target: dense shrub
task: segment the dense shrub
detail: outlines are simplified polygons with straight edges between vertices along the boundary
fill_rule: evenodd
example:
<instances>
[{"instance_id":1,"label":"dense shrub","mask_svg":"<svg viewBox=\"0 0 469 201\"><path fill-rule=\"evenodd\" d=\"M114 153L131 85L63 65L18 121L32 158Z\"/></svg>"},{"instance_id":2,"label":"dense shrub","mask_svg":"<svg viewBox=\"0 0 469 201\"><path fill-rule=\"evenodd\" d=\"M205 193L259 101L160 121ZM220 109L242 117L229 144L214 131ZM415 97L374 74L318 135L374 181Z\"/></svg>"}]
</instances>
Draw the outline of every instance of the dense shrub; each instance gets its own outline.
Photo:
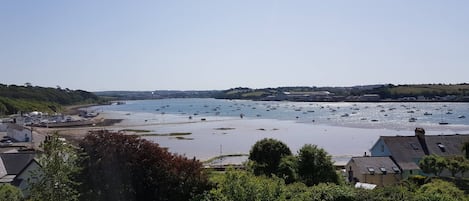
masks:
<instances>
[{"instance_id":1,"label":"dense shrub","mask_svg":"<svg viewBox=\"0 0 469 201\"><path fill-rule=\"evenodd\" d=\"M210 188L207 177L204 173L200 162L194 159L188 159L182 156L173 154L153 143L135 136L124 135L116 133L110 133L106 131L97 131L89 134L79 145L87 155L82 164L83 168L82 175L80 175L82 182L82 194L83 200L89 200L100 201L98 200L129 201L135 200L142 201L157 201L161 200L182 201L186 201Z\"/></svg>"},{"instance_id":2,"label":"dense shrub","mask_svg":"<svg viewBox=\"0 0 469 201\"><path fill-rule=\"evenodd\" d=\"M254 162L253 165L253 170L255 175L264 175L269 176L278 174L280 162L283 157L292 155L292 154L288 146L282 142L274 139L266 138L259 141L254 144L250 151L249 159Z\"/></svg>"}]
</instances>

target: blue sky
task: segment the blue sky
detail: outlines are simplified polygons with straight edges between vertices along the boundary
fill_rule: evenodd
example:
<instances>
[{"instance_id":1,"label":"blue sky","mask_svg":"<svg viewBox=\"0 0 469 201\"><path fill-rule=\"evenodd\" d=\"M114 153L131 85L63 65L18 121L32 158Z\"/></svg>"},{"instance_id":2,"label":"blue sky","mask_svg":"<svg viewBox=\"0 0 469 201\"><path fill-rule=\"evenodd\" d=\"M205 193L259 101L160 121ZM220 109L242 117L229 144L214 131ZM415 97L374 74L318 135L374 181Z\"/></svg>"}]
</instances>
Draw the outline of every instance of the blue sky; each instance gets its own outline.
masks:
<instances>
[{"instance_id":1,"label":"blue sky","mask_svg":"<svg viewBox=\"0 0 469 201\"><path fill-rule=\"evenodd\" d=\"M292 1L243 1L197 0L146 1L90 0L70 1L2 0L0 4L0 83L11 84L23 84L27 82L40 86L57 86L94 91L109 90L141 90L170 89L185 90L226 89L239 86L256 88L286 86L349 86L385 83L402 84L425 83L456 83L469 82L469 1L397 0Z\"/></svg>"}]
</instances>

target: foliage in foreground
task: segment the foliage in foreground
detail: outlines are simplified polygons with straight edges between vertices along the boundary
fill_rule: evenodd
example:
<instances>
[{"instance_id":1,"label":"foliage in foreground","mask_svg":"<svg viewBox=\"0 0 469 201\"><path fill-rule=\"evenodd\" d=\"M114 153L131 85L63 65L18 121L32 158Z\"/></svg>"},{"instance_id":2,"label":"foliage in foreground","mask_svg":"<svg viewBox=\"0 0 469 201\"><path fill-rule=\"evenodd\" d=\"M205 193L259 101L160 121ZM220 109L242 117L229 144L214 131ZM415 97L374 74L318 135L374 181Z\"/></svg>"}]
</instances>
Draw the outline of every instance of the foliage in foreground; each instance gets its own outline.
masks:
<instances>
[{"instance_id":1,"label":"foliage in foreground","mask_svg":"<svg viewBox=\"0 0 469 201\"><path fill-rule=\"evenodd\" d=\"M419 165L421 169L422 169L424 173L431 174L438 176L446 169L451 173L452 177L454 177L459 173L463 176L465 172L469 171L469 160L465 158L462 156L458 156L444 157L432 154L432 155L425 156L420 160Z\"/></svg>"},{"instance_id":2,"label":"foliage in foreground","mask_svg":"<svg viewBox=\"0 0 469 201\"><path fill-rule=\"evenodd\" d=\"M283 157L287 156L291 156L292 154L288 146L284 143L280 141L273 139L269 138L265 138L256 142L252 147L251 151L250 149L249 160L254 161L253 168L254 174L259 175L264 175L269 176L273 174L278 174L279 170L279 165Z\"/></svg>"},{"instance_id":3,"label":"foliage in foreground","mask_svg":"<svg viewBox=\"0 0 469 201\"><path fill-rule=\"evenodd\" d=\"M340 185L328 183L322 183L309 187L302 183L285 184L283 179L275 177L270 178L263 176L256 176L247 171L238 171L230 170L223 175L218 175L216 180L217 186L203 195L193 199L193 201L271 201L283 201L287 200L292 201L393 201L397 200L416 201L460 201L469 200L468 196L464 194L461 190L455 187L454 184L440 180L434 180L429 183L414 188L403 185L390 186L382 188L377 188L373 190L356 189L348 185Z\"/></svg>"},{"instance_id":4,"label":"foliage in foreground","mask_svg":"<svg viewBox=\"0 0 469 201\"><path fill-rule=\"evenodd\" d=\"M56 133L48 140L47 140L41 145L44 151L38 160L38 162L42 168L32 173L37 180L30 180L30 201L41 201L45 200L54 201L75 201L79 199L78 183L74 177L80 170L78 164L79 157L75 148L71 145L61 140Z\"/></svg>"},{"instance_id":5,"label":"foliage in foreground","mask_svg":"<svg viewBox=\"0 0 469 201\"><path fill-rule=\"evenodd\" d=\"M9 184L0 184L0 200L5 201L19 201L23 200L23 195L19 189Z\"/></svg>"},{"instance_id":6,"label":"foliage in foreground","mask_svg":"<svg viewBox=\"0 0 469 201\"><path fill-rule=\"evenodd\" d=\"M106 131L98 131L88 135L79 145L87 155L82 164L83 170L80 176L82 184L82 200L89 200L98 201L102 200L125 201L130 201L134 200L143 201L157 201L161 200L182 201L186 201L210 188L209 182L207 177L203 172L202 164L195 159L191 160L179 155L173 154L153 143L135 136L124 135L116 133L110 133Z\"/></svg>"},{"instance_id":7,"label":"foliage in foreground","mask_svg":"<svg viewBox=\"0 0 469 201\"><path fill-rule=\"evenodd\" d=\"M255 175L276 176L284 179L286 183L291 183L300 181L309 186L321 183L338 183L339 179L332 162L331 156L323 149L316 145L306 144L299 150L297 156L293 156L288 146L282 142L274 139L265 138L257 142L252 146L249 157L250 161L250 165Z\"/></svg>"}]
</instances>

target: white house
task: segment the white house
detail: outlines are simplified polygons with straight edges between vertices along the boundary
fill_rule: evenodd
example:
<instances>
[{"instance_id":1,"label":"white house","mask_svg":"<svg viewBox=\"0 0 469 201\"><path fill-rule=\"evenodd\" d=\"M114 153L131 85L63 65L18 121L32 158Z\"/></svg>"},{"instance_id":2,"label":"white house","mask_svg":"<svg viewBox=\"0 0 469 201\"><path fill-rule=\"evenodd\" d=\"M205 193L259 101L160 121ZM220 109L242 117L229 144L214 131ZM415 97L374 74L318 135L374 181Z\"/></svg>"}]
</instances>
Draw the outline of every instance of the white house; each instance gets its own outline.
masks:
<instances>
[{"instance_id":1,"label":"white house","mask_svg":"<svg viewBox=\"0 0 469 201\"><path fill-rule=\"evenodd\" d=\"M31 129L25 127L17 124L9 123L7 129L7 136L16 140L16 141L23 142L30 142L32 138L32 133Z\"/></svg>"},{"instance_id":2,"label":"white house","mask_svg":"<svg viewBox=\"0 0 469 201\"><path fill-rule=\"evenodd\" d=\"M5 123L0 122L0 132L6 132L7 130L8 125Z\"/></svg>"},{"instance_id":3,"label":"white house","mask_svg":"<svg viewBox=\"0 0 469 201\"><path fill-rule=\"evenodd\" d=\"M0 184L10 184L19 188L25 196L30 195L27 191L29 183L27 180L34 179L32 172L41 168L38 163L34 158L36 154L33 152L19 152L17 153L0 153Z\"/></svg>"},{"instance_id":4,"label":"white house","mask_svg":"<svg viewBox=\"0 0 469 201\"><path fill-rule=\"evenodd\" d=\"M15 186L19 188L22 192L24 197L29 197L30 193L29 191L30 183L31 182L36 182L38 177L39 177L42 172L40 172L41 168L40 164L35 160L37 159L33 159L17 174L12 183Z\"/></svg>"}]
</instances>

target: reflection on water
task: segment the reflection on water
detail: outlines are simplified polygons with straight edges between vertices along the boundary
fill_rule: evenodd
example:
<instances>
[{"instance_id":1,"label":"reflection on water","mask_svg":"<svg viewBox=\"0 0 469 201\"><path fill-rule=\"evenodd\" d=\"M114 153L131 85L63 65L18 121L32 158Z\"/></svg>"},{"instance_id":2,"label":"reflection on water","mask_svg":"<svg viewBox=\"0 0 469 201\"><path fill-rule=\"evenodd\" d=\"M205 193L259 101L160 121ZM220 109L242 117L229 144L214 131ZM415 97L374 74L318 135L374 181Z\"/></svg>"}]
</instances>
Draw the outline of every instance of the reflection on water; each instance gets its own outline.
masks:
<instances>
[{"instance_id":1,"label":"reflection on water","mask_svg":"<svg viewBox=\"0 0 469 201\"><path fill-rule=\"evenodd\" d=\"M190 140L181 140L168 136L149 136L145 137L176 153L205 160L220 154L220 146L223 146L223 154L246 154L257 140L268 137L278 139L286 143L295 152L305 144L316 144L324 148L339 161L352 155L363 155L381 135L413 135L413 130L417 127L422 127L426 129L428 134L445 134L464 133L469 130L469 121L461 116L469 116L469 104L463 103L328 103L306 102L263 102L257 101L202 99L165 99L161 100L151 100L129 101L121 105L97 106L88 109L106 113L114 118L121 118L125 119L119 126L123 128L131 127L150 130L154 133L163 134L179 132L186 132L191 133ZM448 125L440 125L439 122L448 122Z\"/></svg>"}]
</instances>

